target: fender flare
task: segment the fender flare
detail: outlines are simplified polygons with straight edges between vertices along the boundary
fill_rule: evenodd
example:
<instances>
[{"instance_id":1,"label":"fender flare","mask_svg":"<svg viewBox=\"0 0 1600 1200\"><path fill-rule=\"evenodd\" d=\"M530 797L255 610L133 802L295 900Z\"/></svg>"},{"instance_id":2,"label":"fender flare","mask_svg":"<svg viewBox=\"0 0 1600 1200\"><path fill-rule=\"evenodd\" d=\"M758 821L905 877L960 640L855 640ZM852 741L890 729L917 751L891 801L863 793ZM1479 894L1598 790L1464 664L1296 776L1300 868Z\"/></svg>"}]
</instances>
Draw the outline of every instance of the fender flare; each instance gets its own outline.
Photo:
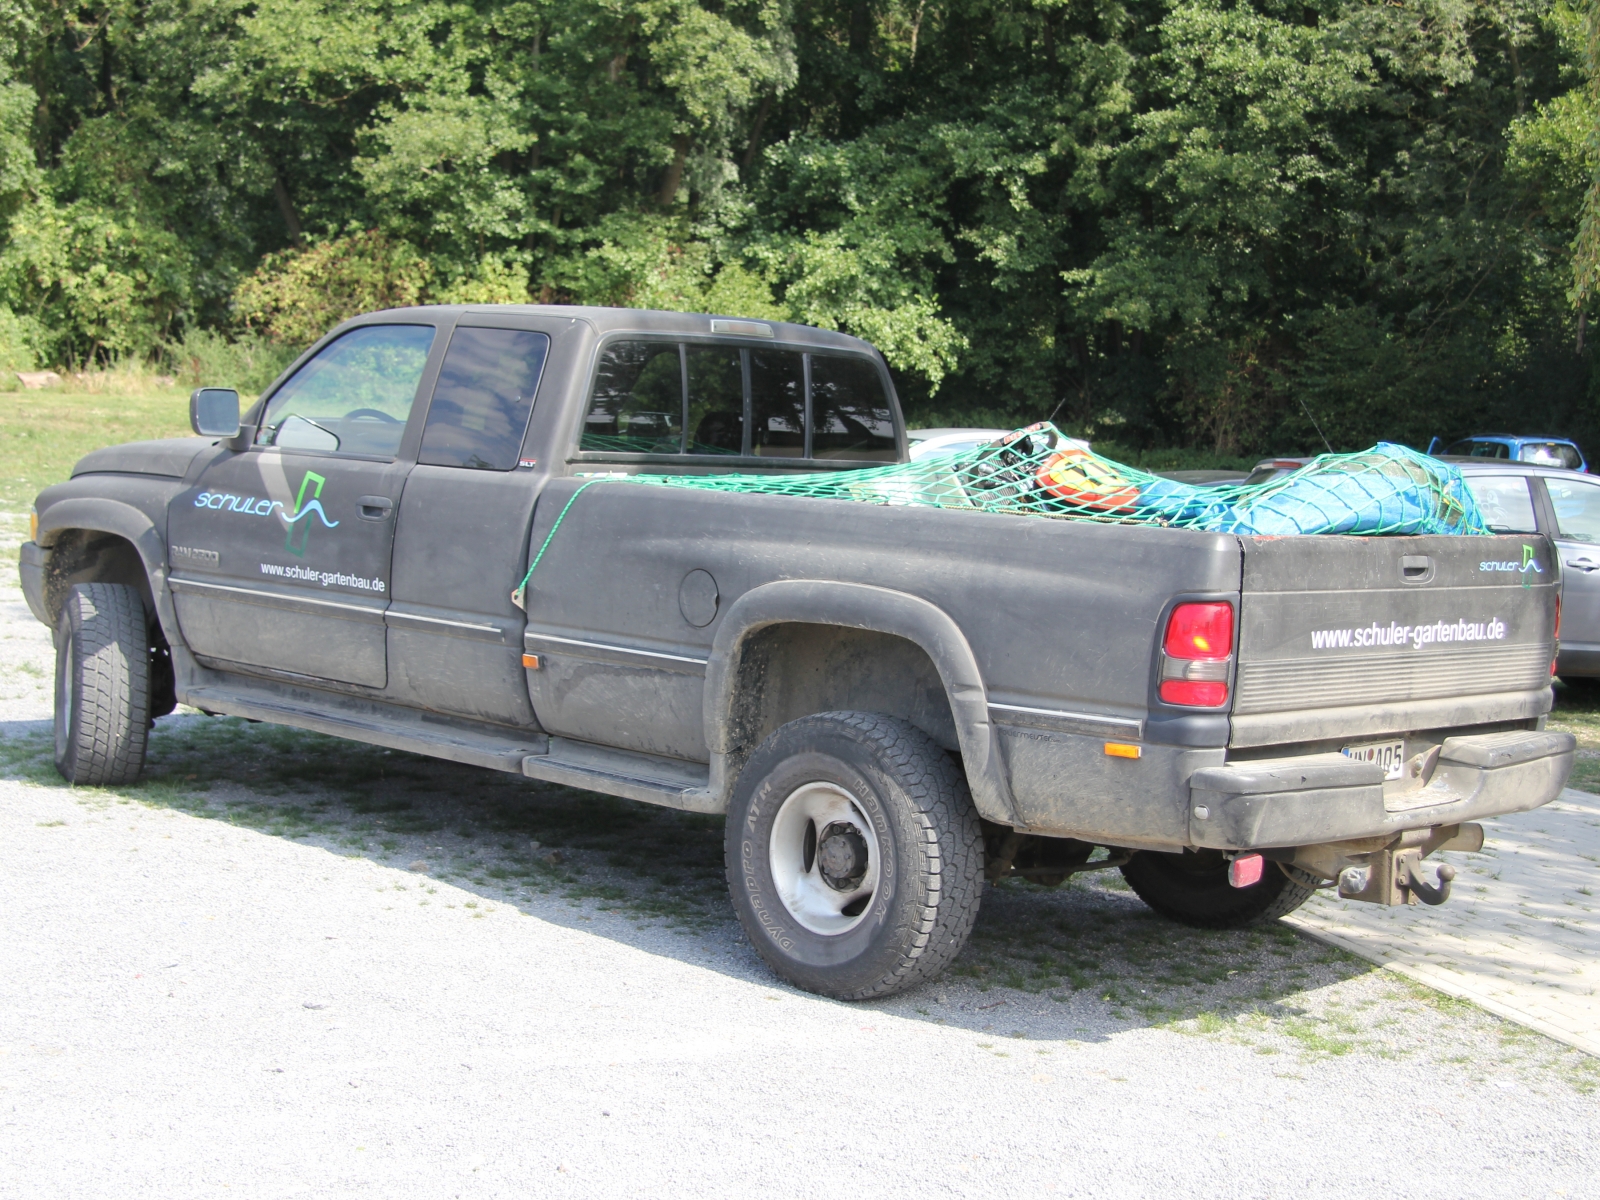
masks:
<instances>
[{"instance_id":1,"label":"fender flare","mask_svg":"<svg viewBox=\"0 0 1600 1200\"><path fill-rule=\"evenodd\" d=\"M163 632L171 645L183 644L167 581L165 540L148 515L139 508L121 501L99 498L78 497L63 499L52 504L40 516L38 545L50 549L59 534L71 530L82 530L117 535L132 544L142 561Z\"/></svg>"},{"instance_id":2,"label":"fender flare","mask_svg":"<svg viewBox=\"0 0 1600 1200\"><path fill-rule=\"evenodd\" d=\"M911 594L871 585L800 579L777 581L750 590L731 605L719 624L705 672L704 719L712 762L711 792L725 803L733 786L728 760L738 748L730 743L731 717L742 650L752 634L773 624L794 623L827 625L877 632L905 638L924 650L938 672L949 702L968 778L979 813L990 820L1013 824L1018 820L998 742L989 719L986 688L969 643L952 618L934 604Z\"/></svg>"}]
</instances>

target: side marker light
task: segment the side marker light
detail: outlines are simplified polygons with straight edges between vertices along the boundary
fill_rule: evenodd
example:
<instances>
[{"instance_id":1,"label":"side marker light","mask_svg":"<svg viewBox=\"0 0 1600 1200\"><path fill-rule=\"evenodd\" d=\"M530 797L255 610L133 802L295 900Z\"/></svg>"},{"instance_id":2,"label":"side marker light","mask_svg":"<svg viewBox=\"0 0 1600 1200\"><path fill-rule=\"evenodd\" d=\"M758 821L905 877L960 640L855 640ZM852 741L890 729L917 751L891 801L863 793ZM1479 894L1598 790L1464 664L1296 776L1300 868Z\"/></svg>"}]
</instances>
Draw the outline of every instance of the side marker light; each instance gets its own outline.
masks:
<instances>
[{"instance_id":1,"label":"side marker light","mask_svg":"<svg viewBox=\"0 0 1600 1200\"><path fill-rule=\"evenodd\" d=\"M1135 744L1130 744L1107 742L1104 745L1104 753L1108 756L1130 759L1140 759L1142 754L1142 746Z\"/></svg>"},{"instance_id":2,"label":"side marker light","mask_svg":"<svg viewBox=\"0 0 1600 1200\"><path fill-rule=\"evenodd\" d=\"M529 670L538 670L540 666L540 660L538 655L526 653L522 655L522 663L525 668Z\"/></svg>"}]
</instances>

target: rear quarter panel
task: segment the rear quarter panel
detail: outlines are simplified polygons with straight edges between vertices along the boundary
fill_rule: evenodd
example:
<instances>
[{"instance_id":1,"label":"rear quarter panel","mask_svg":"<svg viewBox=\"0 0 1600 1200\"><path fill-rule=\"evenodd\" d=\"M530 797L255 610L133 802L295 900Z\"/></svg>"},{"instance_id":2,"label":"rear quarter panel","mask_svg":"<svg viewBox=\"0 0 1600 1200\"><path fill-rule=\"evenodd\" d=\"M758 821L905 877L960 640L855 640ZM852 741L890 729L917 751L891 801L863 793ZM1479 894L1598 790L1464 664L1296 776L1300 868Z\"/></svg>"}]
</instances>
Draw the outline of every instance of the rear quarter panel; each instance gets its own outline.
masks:
<instances>
[{"instance_id":1,"label":"rear quarter panel","mask_svg":"<svg viewBox=\"0 0 1600 1200\"><path fill-rule=\"evenodd\" d=\"M531 580L526 600L530 635L645 649L693 661L707 658L723 615L737 598L770 581L804 579L857 583L897 590L927 601L953 617L969 643L993 704L1074 712L1086 719L1079 723L995 718L1011 768L1018 822L1039 828L1087 830L1114 819L1126 829L1130 811L1162 806L1160 841L1186 828L1178 780L1185 751L1153 746L1142 761L1106 758L1103 745L1113 727L1097 728L1095 718L1120 719L1122 736L1137 737L1146 719L1153 658L1163 612L1176 592L1236 597L1241 563L1237 538L1176 530L669 488L608 480L591 486L572 506ZM529 678L540 723L558 735L699 761L709 758L702 708L703 672L682 664L659 669L607 660L599 649L547 648L546 662ZM702 629L690 625L680 609L679 586L696 569L716 579L718 616ZM579 483L555 482L539 501L532 544L536 550Z\"/></svg>"}]
</instances>

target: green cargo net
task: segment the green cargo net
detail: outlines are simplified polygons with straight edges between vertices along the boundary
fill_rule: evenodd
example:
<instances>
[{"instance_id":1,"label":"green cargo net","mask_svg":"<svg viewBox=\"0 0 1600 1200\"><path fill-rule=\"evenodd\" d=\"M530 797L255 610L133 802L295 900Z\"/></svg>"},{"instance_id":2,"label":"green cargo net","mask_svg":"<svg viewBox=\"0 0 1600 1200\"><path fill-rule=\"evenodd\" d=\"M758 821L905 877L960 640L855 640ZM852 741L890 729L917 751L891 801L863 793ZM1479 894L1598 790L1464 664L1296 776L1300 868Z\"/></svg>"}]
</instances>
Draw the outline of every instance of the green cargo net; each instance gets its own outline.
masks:
<instances>
[{"instance_id":1,"label":"green cargo net","mask_svg":"<svg viewBox=\"0 0 1600 1200\"><path fill-rule=\"evenodd\" d=\"M1457 468L1402 446L1382 442L1366 452L1321 455L1294 473L1256 485L1193 485L1170 480L1099 456L1045 422L1012 432L988 445L912 462L858 470L784 474L606 475L588 480L569 499L512 597L520 607L528 581L572 505L590 485L606 482L945 509L1266 536L1329 534L1380 535L1417 534L1483 535L1489 532Z\"/></svg>"}]
</instances>

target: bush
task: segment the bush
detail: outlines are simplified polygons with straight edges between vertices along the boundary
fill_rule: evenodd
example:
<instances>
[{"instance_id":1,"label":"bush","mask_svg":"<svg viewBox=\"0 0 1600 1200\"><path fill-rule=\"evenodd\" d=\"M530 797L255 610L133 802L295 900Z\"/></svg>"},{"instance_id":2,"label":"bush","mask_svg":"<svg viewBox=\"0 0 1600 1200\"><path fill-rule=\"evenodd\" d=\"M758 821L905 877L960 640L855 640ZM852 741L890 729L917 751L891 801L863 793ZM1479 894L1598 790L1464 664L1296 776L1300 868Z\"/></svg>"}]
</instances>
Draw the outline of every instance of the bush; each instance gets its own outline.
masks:
<instances>
[{"instance_id":1,"label":"bush","mask_svg":"<svg viewBox=\"0 0 1600 1200\"><path fill-rule=\"evenodd\" d=\"M0 387L9 390L17 385L14 372L36 370L41 360L41 348L48 339L36 320L14 314L10 308L0 304L0 374Z\"/></svg>"},{"instance_id":2,"label":"bush","mask_svg":"<svg viewBox=\"0 0 1600 1200\"><path fill-rule=\"evenodd\" d=\"M263 335L282 345L304 348L340 322L363 312L421 304L433 272L432 265L405 241L394 240L375 230L267 256L259 267L233 291L235 316L246 329Z\"/></svg>"},{"instance_id":3,"label":"bush","mask_svg":"<svg viewBox=\"0 0 1600 1200\"><path fill-rule=\"evenodd\" d=\"M245 395L259 395L297 356L300 348L274 341L259 333L247 332L231 339L216 331L191 327L179 341L168 343L164 354L180 384L190 388L205 386L233 387Z\"/></svg>"}]
</instances>

